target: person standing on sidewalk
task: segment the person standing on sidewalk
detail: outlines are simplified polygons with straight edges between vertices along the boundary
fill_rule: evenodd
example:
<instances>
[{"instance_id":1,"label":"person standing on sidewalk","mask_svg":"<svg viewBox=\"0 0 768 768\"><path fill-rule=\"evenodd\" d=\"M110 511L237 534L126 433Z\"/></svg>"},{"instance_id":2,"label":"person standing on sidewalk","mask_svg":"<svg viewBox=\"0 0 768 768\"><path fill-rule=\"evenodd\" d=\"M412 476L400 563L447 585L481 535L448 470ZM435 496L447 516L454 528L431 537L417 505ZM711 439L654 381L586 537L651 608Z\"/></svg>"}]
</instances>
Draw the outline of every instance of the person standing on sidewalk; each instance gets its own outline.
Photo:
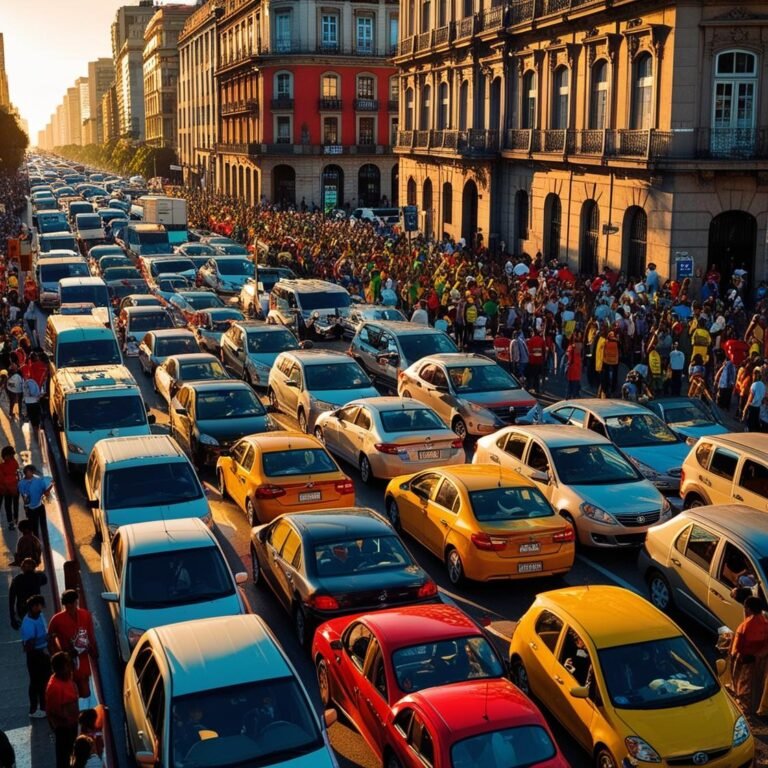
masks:
<instances>
[{"instance_id":1,"label":"person standing on sidewalk","mask_svg":"<svg viewBox=\"0 0 768 768\"><path fill-rule=\"evenodd\" d=\"M677 397L681 395L683 373L685 366L685 353L679 349L679 342L673 342L672 349L670 353L669 364L671 374L670 385L670 392L672 396Z\"/></svg>"},{"instance_id":2,"label":"person standing on sidewalk","mask_svg":"<svg viewBox=\"0 0 768 768\"><path fill-rule=\"evenodd\" d=\"M757 432L761 431L760 422L760 408L768 393L763 375L763 369L758 366L753 369L753 379L746 402L742 412L742 421L746 422L748 431L753 432Z\"/></svg>"},{"instance_id":3,"label":"person standing on sidewalk","mask_svg":"<svg viewBox=\"0 0 768 768\"><path fill-rule=\"evenodd\" d=\"M41 416L41 405L40 407L41 391L40 386L34 378L30 377L23 380L23 390L22 394L26 416L35 432L35 436L39 437L38 431L40 426Z\"/></svg>"},{"instance_id":4,"label":"person standing on sidewalk","mask_svg":"<svg viewBox=\"0 0 768 768\"><path fill-rule=\"evenodd\" d=\"M19 630L22 619L27 615L27 601L33 596L40 594L42 588L47 582L47 576L42 572L36 570L36 562L30 558L25 558L21 564L21 572L12 579L9 591L9 599L10 621L12 628Z\"/></svg>"},{"instance_id":5,"label":"person standing on sidewalk","mask_svg":"<svg viewBox=\"0 0 768 768\"><path fill-rule=\"evenodd\" d=\"M581 339L581 333L577 330L573 335L571 342L568 346L565 354L566 364L566 372L567 386L566 399L578 398L580 394L580 390L582 373L582 359L583 345Z\"/></svg>"},{"instance_id":6,"label":"person standing on sidewalk","mask_svg":"<svg viewBox=\"0 0 768 768\"><path fill-rule=\"evenodd\" d=\"M45 601L42 595L37 594L27 599L27 612L21 624L21 636L29 677L29 717L34 718L46 718L45 705L45 693L47 684L51 674L48 652L48 636L45 618L42 612L45 605Z\"/></svg>"},{"instance_id":7,"label":"person standing on sidewalk","mask_svg":"<svg viewBox=\"0 0 768 768\"><path fill-rule=\"evenodd\" d=\"M70 758L78 730L78 691L72 675L72 662L68 653L58 652L51 657L51 665L53 672L48 682L45 693L46 711L49 723L54 733L55 742L56 768L69 768Z\"/></svg>"},{"instance_id":8,"label":"person standing on sidewalk","mask_svg":"<svg viewBox=\"0 0 768 768\"><path fill-rule=\"evenodd\" d=\"M53 488L52 478L40 475L35 465L29 464L23 468L23 478L17 486L24 502L26 516L32 525L34 534L39 537L42 519L44 515L43 501Z\"/></svg>"},{"instance_id":9,"label":"person standing on sidewalk","mask_svg":"<svg viewBox=\"0 0 768 768\"><path fill-rule=\"evenodd\" d=\"M21 419L21 405L23 385L23 378L19 372L17 364L12 363L9 369L8 377L5 383L6 391L9 402L9 417L12 421L15 418ZM14 410L17 412L14 417Z\"/></svg>"},{"instance_id":10,"label":"person standing on sidewalk","mask_svg":"<svg viewBox=\"0 0 768 768\"><path fill-rule=\"evenodd\" d=\"M3 448L0 454L0 493L4 502L6 517L9 529L13 530L18 524L19 512L19 498L18 481L19 465L15 457L16 452L13 446L8 445Z\"/></svg>"}]
</instances>

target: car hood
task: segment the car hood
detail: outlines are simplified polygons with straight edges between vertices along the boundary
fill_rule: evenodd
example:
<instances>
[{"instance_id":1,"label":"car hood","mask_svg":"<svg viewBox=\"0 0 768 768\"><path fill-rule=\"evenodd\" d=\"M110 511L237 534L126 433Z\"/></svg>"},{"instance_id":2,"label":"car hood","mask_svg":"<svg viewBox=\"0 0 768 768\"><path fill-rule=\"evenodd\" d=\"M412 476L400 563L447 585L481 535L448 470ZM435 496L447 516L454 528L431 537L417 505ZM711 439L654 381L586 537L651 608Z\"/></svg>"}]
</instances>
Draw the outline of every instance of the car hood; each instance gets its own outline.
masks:
<instances>
[{"instance_id":1,"label":"car hood","mask_svg":"<svg viewBox=\"0 0 768 768\"><path fill-rule=\"evenodd\" d=\"M274 364L277 357L280 353L276 352L274 353L248 353L248 361L255 364L266 366L271 368Z\"/></svg>"},{"instance_id":2,"label":"car hood","mask_svg":"<svg viewBox=\"0 0 768 768\"><path fill-rule=\"evenodd\" d=\"M245 282L253 276L247 275L220 275L218 279L222 284L241 287L247 283Z\"/></svg>"},{"instance_id":3,"label":"car hood","mask_svg":"<svg viewBox=\"0 0 768 768\"><path fill-rule=\"evenodd\" d=\"M523 405L530 405L531 407L536 403L535 398L523 389L510 389L490 392L472 393L457 393L457 397L475 404L481 406L493 409L508 406L512 406L519 407Z\"/></svg>"},{"instance_id":4,"label":"car hood","mask_svg":"<svg viewBox=\"0 0 768 768\"><path fill-rule=\"evenodd\" d=\"M171 504L162 505L150 504L142 506L108 510L106 514L106 522L112 526L118 526L142 522L147 522L168 519L181 519L193 517L204 518L210 516L210 509L206 498L203 494L199 499Z\"/></svg>"},{"instance_id":5,"label":"car hood","mask_svg":"<svg viewBox=\"0 0 768 768\"><path fill-rule=\"evenodd\" d=\"M238 615L244 612L237 589L232 594L218 599L195 602L179 605L167 605L160 608L125 608L125 621L126 626L146 630L159 626L185 621L224 616Z\"/></svg>"},{"instance_id":6,"label":"car hood","mask_svg":"<svg viewBox=\"0 0 768 768\"><path fill-rule=\"evenodd\" d=\"M725 434L730 431L726 427L718 423L712 423L704 425L692 425L687 422L681 422L679 423L670 423L668 426L675 432L687 438L692 438L697 439L700 437L711 435Z\"/></svg>"},{"instance_id":7,"label":"car hood","mask_svg":"<svg viewBox=\"0 0 768 768\"><path fill-rule=\"evenodd\" d=\"M373 387L359 389L325 390L315 393L311 393L313 398L320 401L329 403L338 407L345 405L352 400L367 398L378 397L380 393Z\"/></svg>"},{"instance_id":8,"label":"car hood","mask_svg":"<svg viewBox=\"0 0 768 768\"><path fill-rule=\"evenodd\" d=\"M684 442L665 445L621 448L623 452L658 472L666 473L671 469L680 469L691 447Z\"/></svg>"},{"instance_id":9,"label":"car hood","mask_svg":"<svg viewBox=\"0 0 768 768\"><path fill-rule=\"evenodd\" d=\"M642 480L632 483L628 483L597 485L570 485L571 490L578 495L586 502L599 507L610 513L626 513L657 511L663 506L663 496L649 480Z\"/></svg>"},{"instance_id":10,"label":"car hood","mask_svg":"<svg viewBox=\"0 0 768 768\"><path fill-rule=\"evenodd\" d=\"M267 431L271 422L268 414L244 418L237 418L218 420L198 420L197 425L200 433L210 435L222 444L228 444L246 435Z\"/></svg>"}]
</instances>

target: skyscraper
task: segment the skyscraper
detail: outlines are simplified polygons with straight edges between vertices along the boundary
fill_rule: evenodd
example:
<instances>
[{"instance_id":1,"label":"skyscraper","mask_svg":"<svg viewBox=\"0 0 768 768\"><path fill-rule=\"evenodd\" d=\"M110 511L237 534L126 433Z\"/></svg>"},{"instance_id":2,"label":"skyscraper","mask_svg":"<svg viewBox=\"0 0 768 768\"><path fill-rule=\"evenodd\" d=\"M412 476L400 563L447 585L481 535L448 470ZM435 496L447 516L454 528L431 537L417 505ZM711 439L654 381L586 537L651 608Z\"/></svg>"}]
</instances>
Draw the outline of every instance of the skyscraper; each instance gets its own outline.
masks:
<instances>
[{"instance_id":1,"label":"skyscraper","mask_svg":"<svg viewBox=\"0 0 768 768\"><path fill-rule=\"evenodd\" d=\"M0 108L7 110L11 108L9 92L7 75L5 67L4 50L4 42L3 33L0 31Z\"/></svg>"}]
</instances>

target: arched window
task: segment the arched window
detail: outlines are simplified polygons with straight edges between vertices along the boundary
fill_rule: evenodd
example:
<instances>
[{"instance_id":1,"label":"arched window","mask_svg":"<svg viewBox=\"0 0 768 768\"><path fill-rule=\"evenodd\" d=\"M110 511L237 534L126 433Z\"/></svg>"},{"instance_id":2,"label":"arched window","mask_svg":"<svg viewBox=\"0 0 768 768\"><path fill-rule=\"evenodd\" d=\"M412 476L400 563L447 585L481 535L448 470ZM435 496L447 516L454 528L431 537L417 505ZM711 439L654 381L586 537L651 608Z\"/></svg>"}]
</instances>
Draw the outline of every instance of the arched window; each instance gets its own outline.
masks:
<instances>
[{"instance_id":1,"label":"arched window","mask_svg":"<svg viewBox=\"0 0 768 768\"><path fill-rule=\"evenodd\" d=\"M289 72L276 72L274 79L275 97L278 99L288 99L293 98L293 75Z\"/></svg>"},{"instance_id":2,"label":"arched window","mask_svg":"<svg viewBox=\"0 0 768 768\"><path fill-rule=\"evenodd\" d=\"M368 101L372 101L376 99L376 79L373 75L365 73L357 75L356 80L356 96L358 100Z\"/></svg>"},{"instance_id":3,"label":"arched window","mask_svg":"<svg viewBox=\"0 0 768 768\"><path fill-rule=\"evenodd\" d=\"M339 76L334 73L325 73L321 79L321 97L323 100L332 99L338 99L340 90L339 85Z\"/></svg>"},{"instance_id":4,"label":"arched window","mask_svg":"<svg viewBox=\"0 0 768 768\"><path fill-rule=\"evenodd\" d=\"M581 214L581 228L580 271L582 275L593 276L597 274L598 258L599 225L600 219L598 205L594 199L588 199L583 204Z\"/></svg>"},{"instance_id":5,"label":"arched window","mask_svg":"<svg viewBox=\"0 0 768 768\"><path fill-rule=\"evenodd\" d=\"M600 60L593 65L591 75L590 109L589 126L590 129L604 129L606 124L608 89L608 66L606 60Z\"/></svg>"},{"instance_id":6,"label":"arched window","mask_svg":"<svg viewBox=\"0 0 768 768\"><path fill-rule=\"evenodd\" d=\"M405 95L405 130L410 131L414 129L414 92L412 88L407 88Z\"/></svg>"},{"instance_id":7,"label":"arched window","mask_svg":"<svg viewBox=\"0 0 768 768\"><path fill-rule=\"evenodd\" d=\"M431 126L431 86L427 85L422 88L420 111L420 130L429 130Z\"/></svg>"},{"instance_id":8,"label":"arched window","mask_svg":"<svg viewBox=\"0 0 768 768\"><path fill-rule=\"evenodd\" d=\"M416 205L416 183L414 179L410 177L407 183L407 205Z\"/></svg>"},{"instance_id":9,"label":"arched window","mask_svg":"<svg viewBox=\"0 0 768 768\"><path fill-rule=\"evenodd\" d=\"M380 172L378 167L372 164L365 164L359 169L358 176L358 205L368 207L374 207L379 205L381 196L380 179Z\"/></svg>"},{"instance_id":10,"label":"arched window","mask_svg":"<svg viewBox=\"0 0 768 768\"><path fill-rule=\"evenodd\" d=\"M547 261L555 260L559 260L560 254L561 212L561 204L559 196L555 193L551 193L546 196L544 207L544 219L545 223L544 234L544 251Z\"/></svg>"},{"instance_id":11,"label":"arched window","mask_svg":"<svg viewBox=\"0 0 768 768\"><path fill-rule=\"evenodd\" d=\"M522 99L521 128L526 129L536 128L537 95L537 77L534 71L530 70L524 73L522 83Z\"/></svg>"},{"instance_id":12,"label":"arched window","mask_svg":"<svg viewBox=\"0 0 768 768\"><path fill-rule=\"evenodd\" d=\"M437 128L440 130L444 130L450 128L449 95L449 88L448 83L443 82L439 85L438 94L438 123Z\"/></svg>"},{"instance_id":13,"label":"arched window","mask_svg":"<svg viewBox=\"0 0 768 768\"><path fill-rule=\"evenodd\" d=\"M569 70L564 65L555 70L553 77L551 129L566 129L568 125L569 93Z\"/></svg>"},{"instance_id":14,"label":"arched window","mask_svg":"<svg viewBox=\"0 0 768 768\"><path fill-rule=\"evenodd\" d=\"M451 224L452 222L453 192L451 183L445 182L442 188L442 200L443 222L445 224Z\"/></svg>"},{"instance_id":15,"label":"arched window","mask_svg":"<svg viewBox=\"0 0 768 768\"><path fill-rule=\"evenodd\" d=\"M755 103L757 88L757 58L754 54L744 51L727 51L717 54L715 69L714 95L711 148L714 154L721 155L728 152L741 152L752 147L754 143Z\"/></svg>"},{"instance_id":16,"label":"arched window","mask_svg":"<svg viewBox=\"0 0 768 768\"><path fill-rule=\"evenodd\" d=\"M629 279L635 278L641 279L645 273L646 265L647 241L647 215L643 208L636 206L632 206L627 210L624 220L625 244L626 272Z\"/></svg>"},{"instance_id":17,"label":"arched window","mask_svg":"<svg viewBox=\"0 0 768 768\"><path fill-rule=\"evenodd\" d=\"M528 224L529 212L528 193L524 190L518 190L515 199L516 223L517 238L524 240L528 240Z\"/></svg>"},{"instance_id":18,"label":"arched window","mask_svg":"<svg viewBox=\"0 0 768 768\"><path fill-rule=\"evenodd\" d=\"M467 130L468 126L469 108L469 84L468 80L463 80L460 85L459 98L459 130Z\"/></svg>"},{"instance_id":19,"label":"arched window","mask_svg":"<svg viewBox=\"0 0 768 768\"><path fill-rule=\"evenodd\" d=\"M631 128L637 130L648 129L652 127L653 81L653 60L650 54L642 53L634 60L633 69L632 100L631 111Z\"/></svg>"}]
</instances>

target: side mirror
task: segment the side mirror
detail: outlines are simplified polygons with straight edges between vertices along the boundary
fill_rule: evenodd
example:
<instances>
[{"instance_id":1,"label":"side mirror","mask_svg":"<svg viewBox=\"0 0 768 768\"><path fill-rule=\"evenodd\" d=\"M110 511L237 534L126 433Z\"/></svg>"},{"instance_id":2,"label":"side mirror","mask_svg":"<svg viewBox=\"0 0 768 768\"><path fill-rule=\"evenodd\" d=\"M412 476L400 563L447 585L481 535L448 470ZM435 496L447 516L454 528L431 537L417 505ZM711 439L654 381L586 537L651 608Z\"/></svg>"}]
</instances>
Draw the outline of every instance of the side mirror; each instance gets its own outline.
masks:
<instances>
[{"instance_id":1,"label":"side mirror","mask_svg":"<svg viewBox=\"0 0 768 768\"><path fill-rule=\"evenodd\" d=\"M530 474L529 478L535 482L544 483L549 483L551 479L550 475L548 471L535 470Z\"/></svg>"},{"instance_id":2,"label":"side mirror","mask_svg":"<svg viewBox=\"0 0 768 768\"><path fill-rule=\"evenodd\" d=\"M98 508L99 504L98 500L94 499L88 499L87 502L87 507L91 509L95 509Z\"/></svg>"},{"instance_id":3,"label":"side mirror","mask_svg":"<svg viewBox=\"0 0 768 768\"><path fill-rule=\"evenodd\" d=\"M247 583L248 575L246 572L239 572L235 574L235 578L236 584L241 585Z\"/></svg>"},{"instance_id":4,"label":"side mirror","mask_svg":"<svg viewBox=\"0 0 768 768\"><path fill-rule=\"evenodd\" d=\"M102 592L101 595L102 599L106 602L115 603L119 602L119 595L115 592Z\"/></svg>"},{"instance_id":5,"label":"side mirror","mask_svg":"<svg viewBox=\"0 0 768 768\"><path fill-rule=\"evenodd\" d=\"M337 722L338 718L337 710L334 708L329 708L324 710L324 723L327 728L331 727L333 724Z\"/></svg>"},{"instance_id":6,"label":"side mirror","mask_svg":"<svg viewBox=\"0 0 768 768\"><path fill-rule=\"evenodd\" d=\"M569 692L572 697L580 699L585 699L589 698L589 686L578 686L571 688Z\"/></svg>"},{"instance_id":7,"label":"side mirror","mask_svg":"<svg viewBox=\"0 0 768 768\"><path fill-rule=\"evenodd\" d=\"M343 650L343 645L341 641L337 639L330 642L330 649L338 651Z\"/></svg>"},{"instance_id":8,"label":"side mirror","mask_svg":"<svg viewBox=\"0 0 768 768\"><path fill-rule=\"evenodd\" d=\"M148 417L148 422L151 426L155 424L157 419L156 418L155 414L149 414Z\"/></svg>"},{"instance_id":9,"label":"side mirror","mask_svg":"<svg viewBox=\"0 0 768 768\"><path fill-rule=\"evenodd\" d=\"M302 349L312 349L314 345L312 341L310 340L304 340L299 343L299 348Z\"/></svg>"}]
</instances>

